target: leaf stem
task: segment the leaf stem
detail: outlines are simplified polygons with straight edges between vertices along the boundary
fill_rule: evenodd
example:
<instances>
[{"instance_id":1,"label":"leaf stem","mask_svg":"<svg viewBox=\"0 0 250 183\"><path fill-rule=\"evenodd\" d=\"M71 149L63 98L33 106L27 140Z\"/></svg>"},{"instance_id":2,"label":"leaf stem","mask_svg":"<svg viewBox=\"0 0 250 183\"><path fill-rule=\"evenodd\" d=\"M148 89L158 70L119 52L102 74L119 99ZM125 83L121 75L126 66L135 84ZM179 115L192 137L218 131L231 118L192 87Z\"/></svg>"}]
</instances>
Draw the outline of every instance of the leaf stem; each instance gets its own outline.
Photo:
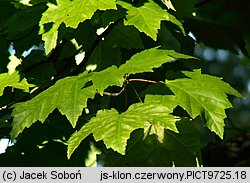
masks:
<instances>
[{"instance_id":1,"label":"leaf stem","mask_svg":"<svg viewBox=\"0 0 250 183\"><path fill-rule=\"evenodd\" d=\"M135 88L131 83L131 86L138 99L142 104L143 102Z\"/></svg>"},{"instance_id":2,"label":"leaf stem","mask_svg":"<svg viewBox=\"0 0 250 183\"><path fill-rule=\"evenodd\" d=\"M128 83L131 82L143 82L155 84L159 83L157 81L142 79L126 79L124 80L128 82L123 82L125 83L120 91L117 93L103 92L103 95L116 97L117 96L121 95L125 90ZM142 102L141 98L139 97L138 93L132 84L131 85L131 86L133 90L140 102ZM95 92L98 94L100 94L100 92L98 91Z\"/></svg>"},{"instance_id":3,"label":"leaf stem","mask_svg":"<svg viewBox=\"0 0 250 183\"><path fill-rule=\"evenodd\" d=\"M115 93L103 92L103 95L110 96L115 96L113 97L118 96L122 93L124 92L122 91L124 91L126 87L124 85L123 88L117 93ZM97 90L96 93L100 94Z\"/></svg>"},{"instance_id":4,"label":"leaf stem","mask_svg":"<svg viewBox=\"0 0 250 183\"><path fill-rule=\"evenodd\" d=\"M158 82L157 81L142 79L128 79L128 82L144 82L148 83L157 84Z\"/></svg>"}]
</instances>

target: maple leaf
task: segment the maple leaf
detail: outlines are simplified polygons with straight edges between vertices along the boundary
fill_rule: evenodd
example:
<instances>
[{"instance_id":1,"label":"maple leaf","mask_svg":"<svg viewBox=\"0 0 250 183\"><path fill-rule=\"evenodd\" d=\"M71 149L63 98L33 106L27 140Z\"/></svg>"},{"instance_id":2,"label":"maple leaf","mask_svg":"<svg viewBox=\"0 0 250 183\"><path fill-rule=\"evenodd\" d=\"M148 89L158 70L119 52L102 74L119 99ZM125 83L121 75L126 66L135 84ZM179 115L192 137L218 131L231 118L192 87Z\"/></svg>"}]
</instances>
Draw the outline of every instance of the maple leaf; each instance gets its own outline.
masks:
<instances>
[{"instance_id":1,"label":"maple leaf","mask_svg":"<svg viewBox=\"0 0 250 183\"><path fill-rule=\"evenodd\" d=\"M21 89L25 91L25 92L29 92L29 87L31 87L34 85L29 84L25 78L21 78L21 77L18 72L14 71L15 72L11 74L7 73L4 73L0 74L0 96L4 95L3 94L4 88L9 86L10 87Z\"/></svg>"},{"instance_id":2,"label":"maple leaf","mask_svg":"<svg viewBox=\"0 0 250 183\"><path fill-rule=\"evenodd\" d=\"M87 100L94 97L95 93L95 88L91 86L84 88L84 84L86 84L89 80L86 73L80 74L82 75L72 77L68 77L60 80L51 87L37 95L37 96L30 100L25 102L21 102L13 105L13 109L12 116L14 117L13 124L13 128L11 134L12 139L16 138L24 129L30 127L34 122L38 121L44 122L50 113L56 108L63 114L66 115L67 119L68 119L74 128L79 117L82 113L82 109L86 107Z\"/></svg>"},{"instance_id":3,"label":"maple leaf","mask_svg":"<svg viewBox=\"0 0 250 183\"><path fill-rule=\"evenodd\" d=\"M91 77L93 84L100 94L102 95L104 90L109 86L119 86L121 87L124 81L123 74L124 73L120 73L117 66L112 66L102 71L98 72L94 72Z\"/></svg>"},{"instance_id":4,"label":"maple leaf","mask_svg":"<svg viewBox=\"0 0 250 183\"><path fill-rule=\"evenodd\" d=\"M112 65L119 65L121 61L121 53L120 48L113 44L109 39L105 39L99 43L88 60L86 64L87 65L95 65L96 67L95 71L100 71L109 67Z\"/></svg>"},{"instance_id":5,"label":"maple leaf","mask_svg":"<svg viewBox=\"0 0 250 183\"><path fill-rule=\"evenodd\" d=\"M99 72L93 72L91 78L93 82L93 84L100 93L102 95L104 90L109 86L113 86L114 85L118 86L122 86L124 79L125 74L131 74L147 72L153 72L153 68L156 68L169 61L179 58L185 59L189 59L194 58L194 57L178 53L172 50L164 50L155 48L151 48L138 53L133 56L118 68L117 66L112 66L106 69Z\"/></svg>"},{"instance_id":6,"label":"maple leaf","mask_svg":"<svg viewBox=\"0 0 250 183\"><path fill-rule=\"evenodd\" d=\"M110 33L105 39L115 44L115 46L119 46L120 47L129 49L134 48L144 48L142 41L140 37L139 31L133 26L125 26L121 23L118 23L117 26L114 27Z\"/></svg>"},{"instance_id":7,"label":"maple leaf","mask_svg":"<svg viewBox=\"0 0 250 183\"><path fill-rule=\"evenodd\" d=\"M124 166L144 167L163 166L196 166L201 161L200 152L201 145L200 140L200 135L196 128L192 124L189 120L185 118L180 121L176 123L179 133L176 133L170 130L167 130L160 126L156 125L149 124L145 126L144 130L137 130L132 133L127 145L125 156L112 151L108 151L105 155L105 166L111 167Z\"/></svg>"},{"instance_id":8,"label":"maple leaf","mask_svg":"<svg viewBox=\"0 0 250 183\"><path fill-rule=\"evenodd\" d=\"M87 123L77 132L72 135L68 142L68 159L79 145L88 135L92 133L96 141L103 140L107 148L111 148L116 151L122 154L125 154L126 145L129 138L131 132L139 128L143 128L148 123L158 125L176 132L178 131L175 125L176 121L180 119L168 113L169 108L164 106L147 103L132 104L127 111L123 113L119 114L115 109L98 111L96 117L93 118Z\"/></svg>"},{"instance_id":9,"label":"maple leaf","mask_svg":"<svg viewBox=\"0 0 250 183\"><path fill-rule=\"evenodd\" d=\"M148 49L136 54L129 59L126 63L120 66L119 69L123 74L130 73L132 74L146 72L153 72L153 68L156 68L169 61L172 61L178 58L187 59L194 59L194 57L178 53L172 50L166 50L154 48L150 48L152 49Z\"/></svg>"},{"instance_id":10,"label":"maple leaf","mask_svg":"<svg viewBox=\"0 0 250 183\"><path fill-rule=\"evenodd\" d=\"M79 25L79 23L91 18L93 15L97 10L116 9L116 5L115 0L73 0L75 1L69 0L57 0L57 4L49 3L47 4L48 8L43 14L39 24L41 28L40 33L44 33L42 36L42 38L45 42L45 50L47 55L56 45L58 33L58 30L59 26L63 23L68 27L75 28ZM44 25L49 23L54 23L52 29L45 33L44 32Z\"/></svg>"},{"instance_id":11,"label":"maple leaf","mask_svg":"<svg viewBox=\"0 0 250 183\"><path fill-rule=\"evenodd\" d=\"M176 10L172 4L170 0L160 0L169 8L167 9L171 9L175 11L176 11Z\"/></svg>"},{"instance_id":12,"label":"maple leaf","mask_svg":"<svg viewBox=\"0 0 250 183\"><path fill-rule=\"evenodd\" d=\"M18 103L13 106L14 108L12 115L14 117L12 134L12 138L14 138L26 128L30 127L34 122L39 121L44 122L50 113L56 108L64 115L65 115L73 127L75 127L78 117L82 114L82 110L86 107L86 103L89 98L93 98L97 90L102 95L104 90L109 86L122 86L124 82L124 75L127 73L153 72L152 68L157 67L168 61L178 58L194 58L189 56L177 53L170 50L161 50L156 48L152 48L141 52L135 55L119 68L115 66L113 66L99 72L89 73L85 72L77 76L68 77L60 80L55 84L53 86L42 92L32 99L26 102ZM83 86L88 82L92 82L92 84L87 86Z\"/></svg>"},{"instance_id":13,"label":"maple leaf","mask_svg":"<svg viewBox=\"0 0 250 183\"><path fill-rule=\"evenodd\" d=\"M132 6L131 4L124 2L118 2L121 6L128 10L127 13L126 18L125 25L133 25L141 32L143 32L154 40L155 40L156 42L157 38L158 29L160 29L160 25L162 20L170 21L176 24L177 23L177 19L176 18L173 22L173 16L166 11L161 8L158 4L151 0L138 7ZM182 32L184 30L180 21L177 25L181 28Z\"/></svg>"},{"instance_id":14,"label":"maple leaf","mask_svg":"<svg viewBox=\"0 0 250 183\"><path fill-rule=\"evenodd\" d=\"M188 78L184 78L166 81L166 85L172 90L175 95L176 99L180 106L184 108L193 119L199 115L206 120L208 128L213 131L221 138L223 138L224 128L225 124L224 123L224 118L226 118L225 109L232 107L231 103L228 99L226 94L230 94L236 96L242 96L228 84L224 82L219 78L212 76L201 74L201 70L196 70L193 72L183 72Z\"/></svg>"}]
</instances>

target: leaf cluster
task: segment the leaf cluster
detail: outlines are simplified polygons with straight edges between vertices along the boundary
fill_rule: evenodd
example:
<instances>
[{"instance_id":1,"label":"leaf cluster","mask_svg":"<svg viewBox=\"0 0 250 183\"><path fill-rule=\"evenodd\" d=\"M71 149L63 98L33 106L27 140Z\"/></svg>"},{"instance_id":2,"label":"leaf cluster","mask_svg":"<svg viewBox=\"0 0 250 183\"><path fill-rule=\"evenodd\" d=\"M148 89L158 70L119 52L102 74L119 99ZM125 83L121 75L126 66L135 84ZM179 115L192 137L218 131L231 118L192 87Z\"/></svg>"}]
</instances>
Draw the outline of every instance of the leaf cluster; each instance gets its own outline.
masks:
<instances>
[{"instance_id":1,"label":"leaf cluster","mask_svg":"<svg viewBox=\"0 0 250 183\"><path fill-rule=\"evenodd\" d=\"M41 135L29 144L30 148L36 146L35 150L44 149L44 153L50 153L51 144L61 144L63 161L78 165L75 160L83 155L88 163L91 154L100 154L97 162L109 166L196 166L202 164L200 150L201 146L199 133L191 121L199 116L210 131L223 138L226 114L225 110L232 107L227 95L241 96L238 92L220 78L202 73L197 59L193 56L194 41L187 35L187 31L182 22L182 17L179 11L171 1L149 1L95 0L63 0L49 1L45 0L15 1L11 3L2 0L3 6L8 9L4 17L0 19L0 38L2 50L0 50L1 65L0 84L0 110L1 128L6 123L11 124L10 138L17 141L15 145L10 148L9 154L22 147L22 143L27 141L27 136L33 138L37 134ZM11 57L8 51L10 46L14 52ZM52 134L46 135L50 129Z\"/></svg>"}]
</instances>

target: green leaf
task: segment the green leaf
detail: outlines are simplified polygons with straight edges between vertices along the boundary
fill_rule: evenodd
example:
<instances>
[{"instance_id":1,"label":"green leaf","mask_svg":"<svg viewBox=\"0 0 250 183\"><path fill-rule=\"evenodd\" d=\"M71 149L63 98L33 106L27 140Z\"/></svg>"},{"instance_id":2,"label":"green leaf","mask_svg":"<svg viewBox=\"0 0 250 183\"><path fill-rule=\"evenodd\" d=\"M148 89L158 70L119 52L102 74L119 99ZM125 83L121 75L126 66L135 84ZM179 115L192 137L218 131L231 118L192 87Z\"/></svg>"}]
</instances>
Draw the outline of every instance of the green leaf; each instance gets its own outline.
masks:
<instances>
[{"instance_id":1,"label":"green leaf","mask_svg":"<svg viewBox=\"0 0 250 183\"><path fill-rule=\"evenodd\" d=\"M105 157L105 166L131 166L136 167L141 166L145 167L160 166L197 166L197 164L201 162L200 153L201 144L200 141L200 135L196 129L192 125L189 120L185 119L177 122L176 125L178 129L179 133L168 130L156 125L149 125L144 128L148 135L147 136L141 131L136 131L131 134L131 138L129 139L125 155L121 155L115 152L109 151Z\"/></svg>"},{"instance_id":2,"label":"green leaf","mask_svg":"<svg viewBox=\"0 0 250 183\"><path fill-rule=\"evenodd\" d=\"M135 7L128 3L124 2L118 2L120 5L128 10L127 13L126 18L125 25L133 25L141 32L143 32L154 40L156 41L157 37L158 29L160 29L160 27L161 21L165 20L170 21L176 24L178 20L174 20L172 15L170 14L166 11L161 8L158 4L151 0L150 1L145 3L141 6L139 7ZM183 28L180 22L177 24L181 29L183 32Z\"/></svg>"},{"instance_id":3,"label":"green leaf","mask_svg":"<svg viewBox=\"0 0 250 183\"><path fill-rule=\"evenodd\" d=\"M176 97L176 101L178 102L180 106L184 108L193 119L199 115L206 120L208 128L213 131L221 138L223 138L224 128L225 124L224 123L224 118L226 118L225 109L232 107L231 103L227 98L226 94L230 94L236 96L242 96L228 84L224 82L219 78L212 76L201 74L201 70L196 70L193 72L183 72L188 78L184 78L172 80L167 80L166 85L172 90Z\"/></svg>"},{"instance_id":4,"label":"green leaf","mask_svg":"<svg viewBox=\"0 0 250 183\"><path fill-rule=\"evenodd\" d=\"M161 24L161 29L159 31L159 40L161 43L161 47L164 49L170 50L172 49L176 51L180 51L181 49L181 45L178 39L170 32L165 24L163 24L162 26Z\"/></svg>"},{"instance_id":5,"label":"green leaf","mask_svg":"<svg viewBox=\"0 0 250 183\"><path fill-rule=\"evenodd\" d=\"M108 41L113 43L116 46L129 49L134 48L142 48L144 47L141 39L138 30L133 27L135 26L125 26L121 23L117 23L119 24L113 28L109 35L104 39L108 39Z\"/></svg>"},{"instance_id":6,"label":"green leaf","mask_svg":"<svg viewBox=\"0 0 250 183\"><path fill-rule=\"evenodd\" d=\"M29 101L15 104L12 115L14 118L12 136L14 138L26 128L30 127L34 122L38 121L44 122L48 115L56 108L64 115L68 118L68 119L74 128L78 119L86 105L88 98L93 98L97 89L101 95L108 86L116 85L117 86L122 86L124 79L124 74L129 73L152 72L152 68L157 67L166 62L178 58L194 58L189 56L180 54L173 51L156 49L155 47L137 54L119 68L119 69L115 66L110 67L100 72L84 73L78 76L69 77L59 80L55 85L44 91ZM84 87L85 83L92 81L93 85L87 86ZM46 99L50 98L50 100Z\"/></svg>"},{"instance_id":7,"label":"green leaf","mask_svg":"<svg viewBox=\"0 0 250 183\"><path fill-rule=\"evenodd\" d=\"M193 15L194 11L195 12L199 9L195 8L195 4L199 1L195 0L171 0L171 4L172 3L176 10L175 14L177 18L178 17L182 19L191 18L195 17Z\"/></svg>"},{"instance_id":8,"label":"green leaf","mask_svg":"<svg viewBox=\"0 0 250 183\"><path fill-rule=\"evenodd\" d=\"M179 132L178 134L171 132L173 131L165 130L164 133L163 148L167 150L170 154L171 160L172 158L173 165L178 166L195 166L199 165L201 161L200 154L201 144L200 139L200 135L196 128L192 125L190 121L186 119L184 119L176 124L177 128L178 128Z\"/></svg>"},{"instance_id":9,"label":"green leaf","mask_svg":"<svg viewBox=\"0 0 250 183\"><path fill-rule=\"evenodd\" d=\"M60 80L55 84L32 99L28 101L15 104L12 114L14 118L13 123L13 129L11 133L12 139L16 138L26 127L30 127L34 122L38 121L44 122L50 113L56 108L64 115L66 115L67 119L68 119L74 128L79 117L82 113L82 109L86 107L87 100L94 97L95 93L95 87L91 86L84 88L84 86L89 80L86 73L80 74L82 75L72 77L68 77Z\"/></svg>"},{"instance_id":10,"label":"green leaf","mask_svg":"<svg viewBox=\"0 0 250 183\"><path fill-rule=\"evenodd\" d=\"M120 49L113 44L107 40L105 39L99 43L91 55L89 59L86 64L87 65L96 65L96 71L99 71L107 68L111 66L112 65L120 65L121 61L121 54Z\"/></svg>"},{"instance_id":11,"label":"green leaf","mask_svg":"<svg viewBox=\"0 0 250 183\"><path fill-rule=\"evenodd\" d=\"M112 66L100 72L94 72L91 78L93 83L95 87L99 92L102 96L104 90L109 86L114 86L112 85L118 86L122 86L122 85L124 81L123 75L121 74L116 66Z\"/></svg>"},{"instance_id":12,"label":"green leaf","mask_svg":"<svg viewBox=\"0 0 250 183\"><path fill-rule=\"evenodd\" d=\"M122 64L118 69L116 66L112 66L102 71L98 72L93 72L91 78L93 84L100 93L101 94L103 94L103 91L109 86L113 86L113 85L121 87L124 81L124 75L128 73L133 74L138 73L149 72L153 72L152 68L156 68L161 66L162 64L175 59L180 58L187 59L194 58L194 57L182 54L175 52L172 50L163 50L155 48L150 48L152 49L145 50L141 52L136 54L124 64Z\"/></svg>"},{"instance_id":13,"label":"green leaf","mask_svg":"<svg viewBox=\"0 0 250 183\"><path fill-rule=\"evenodd\" d=\"M68 159L74 151L87 136L92 133L96 141L103 140L107 148L111 148L116 151L122 154L125 154L126 145L129 138L131 132L139 128L144 128L145 125L150 123L158 125L176 132L178 131L175 125L176 121L180 118L170 115L168 112L170 109L164 106L148 103L140 103L131 105L126 112L119 114L115 109L98 111L96 117L91 118L91 120L80 129L80 131L74 133L71 137L68 142Z\"/></svg>"},{"instance_id":14,"label":"green leaf","mask_svg":"<svg viewBox=\"0 0 250 183\"><path fill-rule=\"evenodd\" d=\"M33 86L28 83L26 79L21 77L18 72L14 72L13 74L4 73L0 74L0 96L4 95L3 94L4 88L9 86L10 87L21 89L25 91L25 92L29 92L29 87Z\"/></svg>"},{"instance_id":15,"label":"green leaf","mask_svg":"<svg viewBox=\"0 0 250 183\"><path fill-rule=\"evenodd\" d=\"M122 6L117 6L117 10L112 10L114 9L108 10L102 13L101 18L102 26L105 27L109 25L111 23L119 19L120 19L124 18L126 14L126 10L121 7Z\"/></svg>"},{"instance_id":16,"label":"green leaf","mask_svg":"<svg viewBox=\"0 0 250 183\"><path fill-rule=\"evenodd\" d=\"M178 102L176 101L176 97L172 95L146 95L145 100L146 104L148 102L155 103L159 105L161 105L169 108L169 113L173 112L173 110L176 106L177 108Z\"/></svg>"},{"instance_id":17,"label":"green leaf","mask_svg":"<svg viewBox=\"0 0 250 183\"><path fill-rule=\"evenodd\" d=\"M160 0L168 7L166 8L171 9L175 11L176 11L170 0Z\"/></svg>"},{"instance_id":18,"label":"green leaf","mask_svg":"<svg viewBox=\"0 0 250 183\"><path fill-rule=\"evenodd\" d=\"M57 32L58 27L55 25L53 25L51 29L47 32L43 33L42 38L42 39L44 42L45 53L48 54L49 54L51 50L52 50L56 47L57 43L58 35L58 30Z\"/></svg>"},{"instance_id":19,"label":"green leaf","mask_svg":"<svg viewBox=\"0 0 250 183\"><path fill-rule=\"evenodd\" d=\"M35 6L23 9L23 10L16 11L16 13L12 15L4 25L3 25L6 29L6 31L9 35L14 34L15 34L20 37L20 33L22 33L28 30L33 29L34 26L37 25L41 17L42 12L45 10L45 6L43 5L38 5L40 6Z\"/></svg>"},{"instance_id":20,"label":"green leaf","mask_svg":"<svg viewBox=\"0 0 250 183\"><path fill-rule=\"evenodd\" d=\"M169 61L179 58L187 59L195 57L193 57L175 52L171 50L163 50L155 48L150 48L152 49L145 50L141 52L136 54L124 64L122 64L118 69L116 66L112 66L102 71L98 72L93 72L91 78L93 84L102 96L104 90L109 86L113 86L113 85L121 87L124 81L124 75L128 73L132 74L146 72L153 72L152 68L156 68Z\"/></svg>"},{"instance_id":21,"label":"green leaf","mask_svg":"<svg viewBox=\"0 0 250 183\"><path fill-rule=\"evenodd\" d=\"M43 13L42 18L40 22L41 31L43 31L43 27L45 24L53 22L54 23L53 28L52 30L49 30L49 35L47 34L43 34L42 38L45 42L45 49L47 54L53 49L56 44L57 39L52 39L52 43L47 44L46 41L49 41L49 39L53 34L53 38L56 38L58 34L58 30L59 26L63 23L65 23L66 27L68 27L77 28L79 24L80 23L88 19L90 19L97 10L116 9L116 5L115 0L77 0L71 1L73 0L57 0L57 4L48 3L48 10Z\"/></svg>"},{"instance_id":22,"label":"green leaf","mask_svg":"<svg viewBox=\"0 0 250 183\"><path fill-rule=\"evenodd\" d=\"M148 72L153 72L153 70L151 69L159 67L163 64L169 61L172 61L178 58L188 59L195 58L190 56L178 53L172 50L165 50L154 48L150 48L152 49L148 49L136 54L129 60L124 64L120 66L119 70L124 74L129 73L133 74L137 73Z\"/></svg>"}]
</instances>

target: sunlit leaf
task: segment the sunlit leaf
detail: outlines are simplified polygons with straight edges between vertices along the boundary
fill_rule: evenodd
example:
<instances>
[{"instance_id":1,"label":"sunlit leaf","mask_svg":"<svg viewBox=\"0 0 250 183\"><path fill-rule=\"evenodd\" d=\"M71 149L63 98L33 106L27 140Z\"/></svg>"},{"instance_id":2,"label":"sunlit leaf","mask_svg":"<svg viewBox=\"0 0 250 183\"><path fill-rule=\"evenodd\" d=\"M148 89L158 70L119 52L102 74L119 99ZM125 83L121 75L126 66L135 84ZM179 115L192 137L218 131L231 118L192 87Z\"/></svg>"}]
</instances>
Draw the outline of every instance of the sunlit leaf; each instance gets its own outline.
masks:
<instances>
[{"instance_id":1,"label":"sunlit leaf","mask_svg":"<svg viewBox=\"0 0 250 183\"><path fill-rule=\"evenodd\" d=\"M57 39L58 31L59 26L63 23L68 27L77 28L78 24L88 19L90 19L97 10L116 9L116 5L115 0L75 0L74 1L68 0L56 0L56 4L50 3L46 4L48 5L48 9L43 13L42 18L40 21L41 32L43 32L47 30L44 30L44 25L50 23L54 23L53 27L54 28L48 31L51 33L43 34L43 39L45 42L45 49L47 54L55 47ZM52 37L55 39L50 39ZM49 41L51 43L46 43Z\"/></svg>"},{"instance_id":2,"label":"sunlit leaf","mask_svg":"<svg viewBox=\"0 0 250 183\"><path fill-rule=\"evenodd\" d=\"M232 107L231 103L228 99L226 94L229 94L237 96L242 96L228 84L224 82L219 78L203 74L202 75L200 70L196 70L193 72L183 72L188 78L184 78L172 80L168 80L166 84L173 92L176 96L176 100L182 108L183 107L187 112L193 119L199 115L206 120L206 123L209 129L217 134L221 138L223 138L224 130L224 118L226 118L225 109Z\"/></svg>"},{"instance_id":3,"label":"sunlit leaf","mask_svg":"<svg viewBox=\"0 0 250 183\"><path fill-rule=\"evenodd\" d=\"M54 85L48 89L42 92L38 95L32 99L28 101L15 104L12 114L14 118L13 123L13 129L11 133L12 139L16 138L24 129L30 127L34 122L38 121L44 122L45 120L52 111L57 108L60 112L68 118L68 119L74 128L79 117L82 113L83 108L85 108L87 104L87 100L94 97L95 93L95 89L91 86L84 88L84 86L89 80L86 73L84 73L78 76L65 78L59 81Z\"/></svg>"},{"instance_id":4,"label":"sunlit leaf","mask_svg":"<svg viewBox=\"0 0 250 183\"><path fill-rule=\"evenodd\" d=\"M131 134L131 138L129 139L125 155L121 155L115 152L109 151L105 157L105 162L104 166L129 166L136 167L141 166L145 167L158 166L196 166L201 164L200 152L201 144L198 131L192 125L188 119L184 119L176 123L179 133L168 130L156 125L148 125L145 129L144 134L143 131L136 131ZM147 134L145 135L145 131Z\"/></svg>"},{"instance_id":5,"label":"sunlit leaf","mask_svg":"<svg viewBox=\"0 0 250 183\"><path fill-rule=\"evenodd\" d=\"M157 38L158 29L160 29L160 25L162 20L170 21L178 25L181 29L183 31L182 24L175 19L174 20L173 16L166 11L161 8L158 4L151 0L149 1L144 3L142 6L138 7L132 6L131 4L123 2L118 2L120 5L128 10L127 13L126 18L125 25L133 25L141 32L143 32L154 40L158 39Z\"/></svg>"},{"instance_id":6,"label":"sunlit leaf","mask_svg":"<svg viewBox=\"0 0 250 183\"><path fill-rule=\"evenodd\" d=\"M178 58L187 59L195 58L190 56L178 53L172 50L164 50L155 48L151 48L143 51L135 55L129 60L124 64L120 66L119 70L124 73L129 73L133 74L136 73L149 72L153 72L153 70L151 69L159 67L164 63L169 62L167 61L172 61Z\"/></svg>"},{"instance_id":7,"label":"sunlit leaf","mask_svg":"<svg viewBox=\"0 0 250 183\"><path fill-rule=\"evenodd\" d=\"M18 72L14 72L13 74L6 73L0 74L0 96L4 95L3 94L4 88L9 86L15 88L21 89L25 91L25 92L29 92L29 87L33 86L29 84L26 79L21 77Z\"/></svg>"},{"instance_id":8,"label":"sunlit leaf","mask_svg":"<svg viewBox=\"0 0 250 183\"><path fill-rule=\"evenodd\" d=\"M122 154L125 154L126 145L129 138L131 132L139 128L143 128L147 124L154 124L176 132L178 131L175 125L176 121L180 119L169 114L169 108L164 106L147 103L141 103L130 106L126 112L119 114L115 109L98 111L97 115L81 128L80 131L74 133L69 140L68 153L68 159L79 145L88 135L92 133L96 141L103 140L107 148L111 148L116 151Z\"/></svg>"}]
</instances>

